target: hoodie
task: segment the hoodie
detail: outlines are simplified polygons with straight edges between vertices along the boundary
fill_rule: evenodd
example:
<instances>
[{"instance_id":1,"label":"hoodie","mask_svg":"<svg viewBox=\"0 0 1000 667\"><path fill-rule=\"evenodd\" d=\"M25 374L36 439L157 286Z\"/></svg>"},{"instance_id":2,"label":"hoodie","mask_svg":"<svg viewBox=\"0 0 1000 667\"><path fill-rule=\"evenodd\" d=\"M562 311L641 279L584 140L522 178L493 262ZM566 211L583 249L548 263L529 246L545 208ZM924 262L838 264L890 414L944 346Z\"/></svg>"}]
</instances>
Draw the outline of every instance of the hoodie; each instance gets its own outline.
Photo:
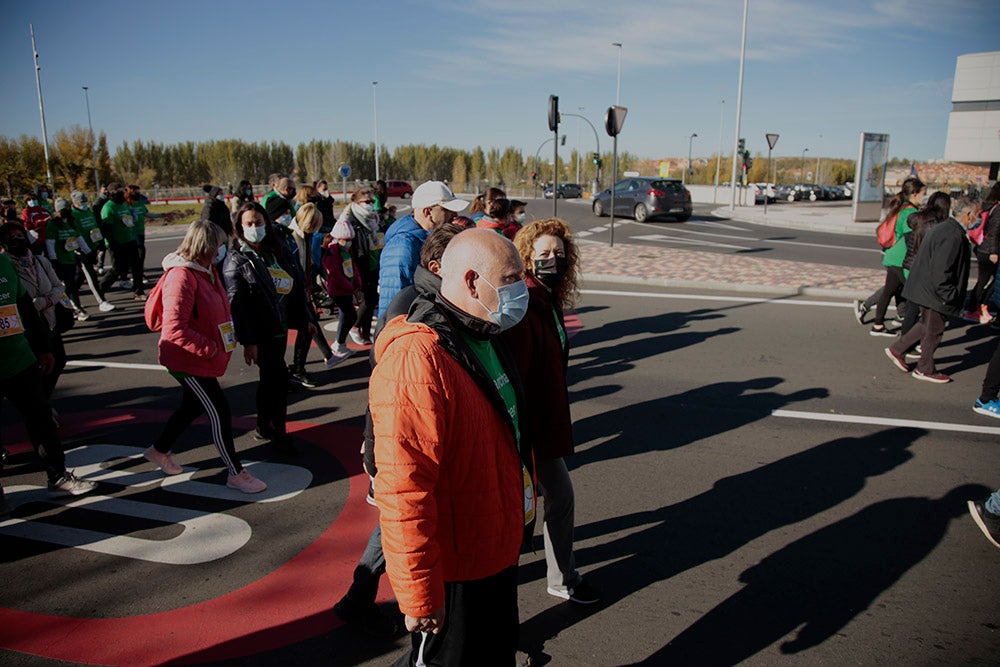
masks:
<instances>
[{"instance_id":1,"label":"hoodie","mask_svg":"<svg viewBox=\"0 0 1000 667\"><path fill-rule=\"evenodd\" d=\"M215 268L208 268L187 260L175 253L169 253L161 263L165 272L161 279L163 318L159 346L159 362L173 373L183 373L201 377L219 377L225 374L235 341L229 302L226 291Z\"/></svg>"}]
</instances>

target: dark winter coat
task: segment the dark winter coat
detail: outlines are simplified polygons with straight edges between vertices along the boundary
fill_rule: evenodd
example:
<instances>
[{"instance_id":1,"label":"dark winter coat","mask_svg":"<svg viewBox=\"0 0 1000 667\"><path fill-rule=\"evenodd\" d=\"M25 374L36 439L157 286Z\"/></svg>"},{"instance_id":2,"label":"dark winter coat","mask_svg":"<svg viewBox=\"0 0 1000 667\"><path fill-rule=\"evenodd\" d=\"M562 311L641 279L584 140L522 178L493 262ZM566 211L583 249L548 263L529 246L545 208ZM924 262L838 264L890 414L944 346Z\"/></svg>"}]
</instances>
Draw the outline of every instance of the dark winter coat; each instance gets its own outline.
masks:
<instances>
[{"instance_id":1,"label":"dark winter coat","mask_svg":"<svg viewBox=\"0 0 1000 667\"><path fill-rule=\"evenodd\" d=\"M966 228L952 217L928 231L919 248L903 292L904 299L947 315L960 316L963 310L970 268L971 250Z\"/></svg>"}]
</instances>

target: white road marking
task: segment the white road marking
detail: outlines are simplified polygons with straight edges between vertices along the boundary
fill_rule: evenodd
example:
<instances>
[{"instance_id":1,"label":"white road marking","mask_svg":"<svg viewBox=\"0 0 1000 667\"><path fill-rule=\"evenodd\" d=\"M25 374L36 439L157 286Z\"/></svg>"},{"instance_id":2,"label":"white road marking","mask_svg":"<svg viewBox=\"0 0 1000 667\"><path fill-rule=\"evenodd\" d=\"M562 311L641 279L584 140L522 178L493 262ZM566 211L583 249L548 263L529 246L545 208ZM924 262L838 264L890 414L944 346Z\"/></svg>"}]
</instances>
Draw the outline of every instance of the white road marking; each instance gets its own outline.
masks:
<instances>
[{"instance_id":1,"label":"white road marking","mask_svg":"<svg viewBox=\"0 0 1000 667\"><path fill-rule=\"evenodd\" d=\"M221 513L210 513L100 495L91 495L67 501L49 499L46 488L27 485L16 485L6 489L7 504L12 508L28 503L56 505L69 508L82 508L117 515L149 519L184 527L181 534L168 539L149 539L15 518L0 522L0 535L46 542L93 552L171 565L192 565L219 559L234 553L250 540L252 533L250 526L240 518Z\"/></svg>"},{"instance_id":2,"label":"white road marking","mask_svg":"<svg viewBox=\"0 0 1000 667\"><path fill-rule=\"evenodd\" d=\"M853 308L853 303L844 303L829 301L820 301L780 298L772 298L729 296L660 293L605 290L580 290L580 294L586 294L606 296L619 296L686 300L733 302L744 303L766 303L778 305L799 306L815 306L845 308Z\"/></svg>"},{"instance_id":3,"label":"white road marking","mask_svg":"<svg viewBox=\"0 0 1000 667\"><path fill-rule=\"evenodd\" d=\"M727 234L721 234L717 232L706 232L687 229L681 226L670 226L666 228L671 232L675 232L721 238L744 241L760 242L761 239L751 237L739 236ZM646 223L632 223L660 231L665 231L665 227Z\"/></svg>"},{"instance_id":4,"label":"white road marking","mask_svg":"<svg viewBox=\"0 0 1000 667\"><path fill-rule=\"evenodd\" d=\"M812 243L782 240L767 239L763 239L762 243L772 243L790 245L795 245L818 248L843 250L863 252L868 252L882 254L883 250L871 248L860 248L843 246Z\"/></svg>"},{"instance_id":5,"label":"white road marking","mask_svg":"<svg viewBox=\"0 0 1000 667\"><path fill-rule=\"evenodd\" d=\"M122 369L167 371L166 367L156 364L123 363L121 362L104 362L76 360L71 360L66 362L66 366L85 367L114 368Z\"/></svg>"},{"instance_id":6,"label":"white road marking","mask_svg":"<svg viewBox=\"0 0 1000 667\"><path fill-rule=\"evenodd\" d=\"M856 415L821 413L775 409L771 414L776 417L844 423L865 424L883 426L918 428L943 431L996 435L1000 435L1000 427L994 427L953 423L912 420Z\"/></svg>"},{"instance_id":7,"label":"white road marking","mask_svg":"<svg viewBox=\"0 0 1000 667\"><path fill-rule=\"evenodd\" d=\"M742 246L690 239L684 239L670 236L663 234L653 234L649 235L632 236L631 239L636 240L652 241L663 243L674 243L684 245L693 245L697 246L743 250L749 250L750 248Z\"/></svg>"},{"instance_id":8,"label":"white road marking","mask_svg":"<svg viewBox=\"0 0 1000 667\"><path fill-rule=\"evenodd\" d=\"M750 233L750 230L719 222L709 221L689 221L684 224L690 225L694 225L724 229L725 229Z\"/></svg>"}]
</instances>

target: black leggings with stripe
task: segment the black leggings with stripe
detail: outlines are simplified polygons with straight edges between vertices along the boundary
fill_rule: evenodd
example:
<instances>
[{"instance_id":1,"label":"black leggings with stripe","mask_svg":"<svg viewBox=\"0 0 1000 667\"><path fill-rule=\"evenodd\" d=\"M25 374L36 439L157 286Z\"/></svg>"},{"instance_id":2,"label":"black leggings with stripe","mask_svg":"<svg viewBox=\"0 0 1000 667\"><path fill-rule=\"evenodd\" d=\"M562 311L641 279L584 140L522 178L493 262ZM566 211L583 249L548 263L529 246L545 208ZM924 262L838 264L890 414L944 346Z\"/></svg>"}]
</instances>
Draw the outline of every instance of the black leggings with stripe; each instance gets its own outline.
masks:
<instances>
[{"instance_id":1,"label":"black leggings with stripe","mask_svg":"<svg viewBox=\"0 0 1000 667\"><path fill-rule=\"evenodd\" d=\"M213 440L226 467L231 475L238 475L243 468L236 454L231 425L231 411L217 378L189 376L185 377L175 377L184 389L181 406L171 415L160 436L154 444L154 448L161 453L167 453L185 429L199 416L206 414L209 420Z\"/></svg>"}]
</instances>

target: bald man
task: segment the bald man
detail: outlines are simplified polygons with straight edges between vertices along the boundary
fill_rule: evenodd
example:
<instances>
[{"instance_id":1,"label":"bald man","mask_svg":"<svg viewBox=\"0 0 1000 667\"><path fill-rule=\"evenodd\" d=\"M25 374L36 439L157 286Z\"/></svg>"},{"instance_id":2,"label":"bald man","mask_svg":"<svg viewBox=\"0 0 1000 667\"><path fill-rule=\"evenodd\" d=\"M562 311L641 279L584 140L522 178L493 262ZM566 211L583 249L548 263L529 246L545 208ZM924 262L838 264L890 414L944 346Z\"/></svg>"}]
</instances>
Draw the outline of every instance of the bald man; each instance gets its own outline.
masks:
<instances>
[{"instance_id":1,"label":"bald man","mask_svg":"<svg viewBox=\"0 0 1000 667\"><path fill-rule=\"evenodd\" d=\"M497 334L521 320L528 302L521 261L511 241L489 230L469 229L453 237L441 260L441 293L418 296L408 314L391 320L376 340L376 366L369 386L378 473L374 482L388 576L412 639L412 651L395 664L401 665L514 665L518 628L516 564L522 541L533 525L535 499L530 454L519 440L523 398L515 364Z\"/></svg>"}]
</instances>

